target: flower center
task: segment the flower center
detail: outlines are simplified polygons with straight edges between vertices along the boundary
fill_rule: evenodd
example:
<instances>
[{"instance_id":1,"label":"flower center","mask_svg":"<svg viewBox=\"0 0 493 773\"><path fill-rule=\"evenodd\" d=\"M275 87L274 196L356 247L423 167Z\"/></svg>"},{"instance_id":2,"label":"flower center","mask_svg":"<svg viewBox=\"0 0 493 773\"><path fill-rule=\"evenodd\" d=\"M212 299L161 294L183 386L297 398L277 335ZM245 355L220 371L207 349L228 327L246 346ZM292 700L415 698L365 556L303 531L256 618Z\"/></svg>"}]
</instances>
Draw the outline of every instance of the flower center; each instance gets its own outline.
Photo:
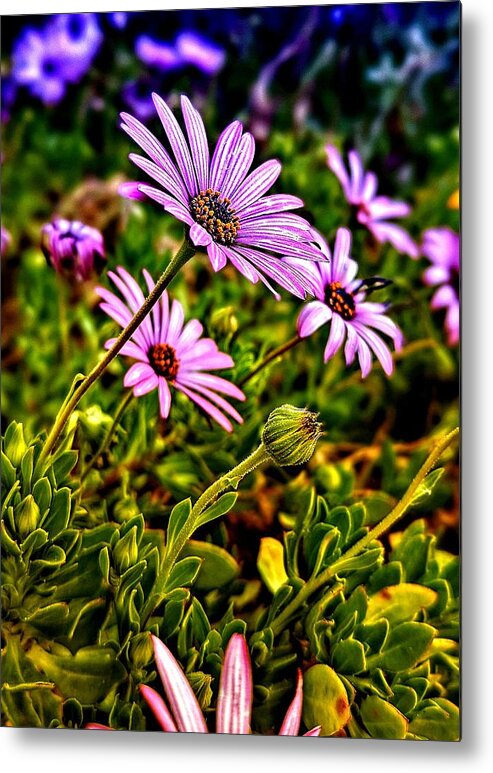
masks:
<instances>
[{"instance_id":1,"label":"flower center","mask_svg":"<svg viewBox=\"0 0 493 773\"><path fill-rule=\"evenodd\" d=\"M176 355L175 349L168 344L159 343L152 346L149 350L148 355L150 363L156 374L165 378L169 381L173 381L177 375L180 363Z\"/></svg>"},{"instance_id":2,"label":"flower center","mask_svg":"<svg viewBox=\"0 0 493 773\"><path fill-rule=\"evenodd\" d=\"M229 246L235 243L240 227L240 221L231 205L230 199L221 197L221 193L210 188L201 192L190 201L189 208L192 216L213 238L216 243Z\"/></svg>"},{"instance_id":3,"label":"flower center","mask_svg":"<svg viewBox=\"0 0 493 773\"><path fill-rule=\"evenodd\" d=\"M355 314L355 302L352 294L343 289L340 282L332 282L326 287L325 300L328 306L335 312L341 316L344 320L348 321L354 318Z\"/></svg>"}]
</instances>

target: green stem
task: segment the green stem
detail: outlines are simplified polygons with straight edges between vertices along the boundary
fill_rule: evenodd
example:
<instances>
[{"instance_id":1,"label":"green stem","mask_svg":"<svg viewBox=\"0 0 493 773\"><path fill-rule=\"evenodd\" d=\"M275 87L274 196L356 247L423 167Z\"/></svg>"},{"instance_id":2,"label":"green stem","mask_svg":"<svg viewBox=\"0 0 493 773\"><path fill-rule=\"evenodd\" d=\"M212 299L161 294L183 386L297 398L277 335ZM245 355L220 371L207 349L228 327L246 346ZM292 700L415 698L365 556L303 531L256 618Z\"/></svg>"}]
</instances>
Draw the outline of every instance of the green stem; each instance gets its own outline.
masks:
<instances>
[{"instance_id":1,"label":"green stem","mask_svg":"<svg viewBox=\"0 0 493 773\"><path fill-rule=\"evenodd\" d=\"M204 511L224 490L233 486L237 487L240 480L263 463L272 460L262 443L254 452L228 472L222 476L206 489L193 506L189 516L172 544L166 548L164 559L158 576L155 585L159 590L155 593L150 595L141 613L141 621L145 621L165 597L164 589L174 566L183 548L196 529L201 515Z\"/></svg>"},{"instance_id":2,"label":"green stem","mask_svg":"<svg viewBox=\"0 0 493 773\"><path fill-rule=\"evenodd\" d=\"M293 348L303 340L298 336L296 336L285 343L273 350L249 373L239 382L239 386L242 387L250 380L262 370L271 362L275 359L281 356L286 352Z\"/></svg>"},{"instance_id":3,"label":"green stem","mask_svg":"<svg viewBox=\"0 0 493 773\"><path fill-rule=\"evenodd\" d=\"M298 594L284 609L271 625L274 635L279 634L296 611L315 591L327 584L337 573L339 567L350 558L360 554L369 544L388 530L404 515L411 504L418 488L435 465L441 455L458 434L460 429L456 428L449 433L437 440L424 463L416 475L402 498L391 511L362 538L339 558L316 577L306 582Z\"/></svg>"},{"instance_id":4,"label":"green stem","mask_svg":"<svg viewBox=\"0 0 493 773\"><path fill-rule=\"evenodd\" d=\"M116 412L112 423L106 435L102 441L99 447L85 468L80 478L81 483L84 481L90 471L94 466L98 458L108 450L110 443L122 416L133 397L133 392L130 388L126 393L120 403Z\"/></svg>"},{"instance_id":5,"label":"green stem","mask_svg":"<svg viewBox=\"0 0 493 773\"><path fill-rule=\"evenodd\" d=\"M195 248L186 238L177 254L171 260L151 292L127 326L120 334L113 345L87 376L82 381L62 407L49 434L38 460L37 466L39 469L53 449L71 414L82 398L90 388L99 378L152 309L159 299L165 289L183 266L195 253Z\"/></svg>"}]
</instances>

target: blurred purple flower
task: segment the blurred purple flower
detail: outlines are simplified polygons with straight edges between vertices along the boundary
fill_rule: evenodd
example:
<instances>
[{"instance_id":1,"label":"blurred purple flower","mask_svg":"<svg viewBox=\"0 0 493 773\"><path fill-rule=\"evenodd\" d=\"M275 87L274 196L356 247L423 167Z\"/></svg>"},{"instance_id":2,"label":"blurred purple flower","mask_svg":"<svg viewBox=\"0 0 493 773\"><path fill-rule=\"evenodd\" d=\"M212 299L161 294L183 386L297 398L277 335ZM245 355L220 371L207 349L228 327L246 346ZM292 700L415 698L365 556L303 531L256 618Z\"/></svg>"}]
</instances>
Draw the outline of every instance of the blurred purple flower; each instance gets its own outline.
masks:
<instances>
[{"instance_id":1,"label":"blurred purple flower","mask_svg":"<svg viewBox=\"0 0 493 773\"><path fill-rule=\"evenodd\" d=\"M352 364L357 354L363 379L369 374L372 366L372 355L376 356L387 376L393 373L393 362L390 350L379 334L383 333L393 341L396 351L401 347L403 336L396 324L386 316L387 304L368 302L365 297L372 291L386 286L389 282L378 277L366 280L355 279L358 267L356 261L350 258L351 232L344 228L338 228L332 259L329 248L321 235L317 234L319 243L329 261L310 265L310 275L314 293L317 299L304 306L297 320L298 335L302 338L309 336L324 324L330 323L330 330L324 354L324 362L332 358L345 342L344 352L347 366Z\"/></svg>"},{"instance_id":2,"label":"blurred purple flower","mask_svg":"<svg viewBox=\"0 0 493 773\"><path fill-rule=\"evenodd\" d=\"M1 123L7 123L10 119L10 111L13 104L14 104L17 92L17 82L10 76L2 76L1 81Z\"/></svg>"},{"instance_id":3,"label":"blurred purple flower","mask_svg":"<svg viewBox=\"0 0 493 773\"><path fill-rule=\"evenodd\" d=\"M405 229L392 222L388 222L388 218L404 217L410 214L411 208L407 203L376 195L378 183L376 175L372 172L365 173L360 154L355 150L351 150L348 155L349 163L349 173L344 165L341 154L337 148L329 144L326 148L328 165L340 181L344 193L348 202L357 208L357 218L360 223L366 226L378 242L390 242L397 251L404 253L415 259L419 258L419 249Z\"/></svg>"},{"instance_id":4,"label":"blurred purple flower","mask_svg":"<svg viewBox=\"0 0 493 773\"><path fill-rule=\"evenodd\" d=\"M96 229L77 221L69 221L59 217L51 223L43 226L42 231L43 235L42 248L45 255L57 272L68 277L80 282L86 281L105 258L105 252L103 238L100 232Z\"/></svg>"},{"instance_id":5,"label":"blurred purple flower","mask_svg":"<svg viewBox=\"0 0 493 773\"><path fill-rule=\"evenodd\" d=\"M242 417L220 394L224 394L239 400L244 400L245 396L237 387L225 379L204 371L234 367L234 362L230 356L219 351L214 341L209 338L201 338L204 326L197 320L191 320L184 326L184 311L180 303L174 299L170 310L166 290L159 301L123 347L120 353L136 360L124 376L124 386L133 388L134 396L139 397L157 388L161 416L167 419L171 406L171 386L180 391L194 402L222 427L229 432L234 428L225 413L240 423L244 422ZM118 267L116 272L107 273L124 298L124 302L114 294L100 286L95 290L102 299L101 308L124 329L135 313L144 303L144 295L138 284L124 268ZM154 289L154 283L149 272L143 271L149 293ZM117 341L114 337L106 342L105 347L109 348Z\"/></svg>"},{"instance_id":6,"label":"blurred purple flower","mask_svg":"<svg viewBox=\"0 0 493 773\"><path fill-rule=\"evenodd\" d=\"M431 309L446 309L445 320L445 326L449 345L456 345L459 340L460 318L459 283L460 253L460 236L450 229L445 227L427 229L423 235L422 252L433 264L424 271L423 280L429 286L439 286L431 300Z\"/></svg>"},{"instance_id":7,"label":"blurred purple flower","mask_svg":"<svg viewBox=\"0 0 493 773\"><path fill-rule=\"evenodd\" d=\"M102 35L95 14L62 14L54 17L40 30L27 27L15 43L12 55L12 77L18 85L26 86L33 95L38 97L47 105L57 104L64 96L67 83L77 83L88 70L102 40Z\"/></svg>"},{"instance_id":8,"label":"blurred purple flower","mask_svg":"<svg viewBox=\"0 0 493 773\"><path fill-rule=\"evenodd\" d=\"M118 12L108 13L108 18L112 26L118 29L124 29L127 25L129 13L122 11Z\"/></svg>"},{"instance_id":9,"label":"blurred purple flower","mask_svg":"<svg viewBox=\"0 0 493 773\"><path fill-rule=\"evenodd\" d=\"M4 227L2 223L0 230L1 232L1 238L0 245L1 243L0 253L2 257L6 254L11 242L11 236L9 232Z\"/></svg>"},{"instance_id":10,"label":"blurred purple flower","mask_svg":"<svg viewBox=\"0 0 493 773\"><path fill-rule=\"evenodd\" d=\"M134 115L138 117L140 121L148 121L155 113L154 103L151 96L151 90L147 78L127 82L123 85L122 92L122 97Z\"/></svg>"},{"instance_id":11,"label":"blurred purple flower","mask_svg":"<svg viewBox=\"0 0 493 773\"><path fill-rule=\"evenodd\" d=\"M176 51L182 62L194 66L206 75L212 76L217 74L222 68L225 62L226 55L224 50L206 38L192 31L184 31L178 35L175 41L175 45Z\"/></svg>"},{"instance_id":12,"label":"blurred purple flower","mask_svg":"<svg viewBox=\"0 0 493 773\"><path fill-rule=\"evenodd\" d=\"M136 39L135 46L135 52L138 58L146 65L160 70L166 72L177 68L181 65L181 61L173 46L169 44L156 40L147 35L143 34Z\"/></svg>"},{"instance_id":13,"label":"blurred purple flower","mask_svg":"<svg viewBox=\"0 0 493 773\"><path fill-rule=\"evenodd\" d=\"M156 664L163 686L168 705L154 689L145 685L141 686L141 693L164 732L191 732L208 733L207 726L203 714L196 697L181 667L165 644L156 637L152 636ZM249 734L252 712L253 686L250 656L244 636L234 632L226 647L220 680L216 714L216 732L220 734ZM296 691L280 728L279 735L298 735L301 722L303 687L301 671L298 670ZM319 736L320 727L315 727L304 735Z\"/></svg>"},{"instance_id":14,"label":"blurred purple flower","mask_svg":"<svg viewBox=\"0 0 493 773\"><path fill-rule=\"evenodd\" d=\"M324 260L323 254L313 243L310 226L306 220L288 211L304 205L300 198L289 195L263 196L277 179L282 168L278 160L267 161L248 175L254 157L255 141L238 120L234 121L221 134L211 160L203 120L187 98L182 95L181 104L187 135L186 139L172 111L158 95L153 94L154 102L175 158L175 162L157 139L131 115L122 112L122 127L148 154L152 160L130 153L130 159L161 185L164 190L142 183L138 189L188 226L190 239L197 246L205 247L214 271L220 271L229 260L253 284L261 280L275 295L267 276L295 295L304 298L309 286L300 270L282 264L278 254L315 260Z\"/></svg>"}]
</instances>

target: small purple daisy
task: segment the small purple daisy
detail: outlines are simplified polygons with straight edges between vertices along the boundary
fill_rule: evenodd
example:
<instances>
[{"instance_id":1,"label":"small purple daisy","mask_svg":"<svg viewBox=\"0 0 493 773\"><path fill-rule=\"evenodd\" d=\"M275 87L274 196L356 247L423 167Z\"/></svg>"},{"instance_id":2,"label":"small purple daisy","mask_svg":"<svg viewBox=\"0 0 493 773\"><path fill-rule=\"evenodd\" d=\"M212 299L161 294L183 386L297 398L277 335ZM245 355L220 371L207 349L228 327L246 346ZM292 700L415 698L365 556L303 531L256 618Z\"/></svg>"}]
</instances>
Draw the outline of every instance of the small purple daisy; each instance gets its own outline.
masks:
<instances>
[{"instance_id":1,"label":"small purple daisy","mask_svg":"<svg viewBox=\"0 0 493 773\"><path fill-rule=\"evenodd\" d=\"M216 343L211 338L201 338L203 326L197 319L190 320L184 327L184 311L180 303L175 299L170 307L166 290L153 309L119 352L138 361L129 368L124 378L124 386L133 388L134 396L139 397L157 388L161 417L168 418L171 405L171 386L180 391L194 402L222 427L230 433L233 428L225 413L240 423L244 422L242 417L220 394L224 394L239 400L244 400L245 396L240 389L223 378L204 371L233 367L234 363L230 356L218 350ZM95 290L102 299L101 308L124 329L144 302L144 295L138 284L124 268L118 267L116 273L109 271L108 275L122 295L125 302L105 288L99 287ZM149 293L154 289L154 283L149 273L144 269L144 276ZM111 338L104 345L108 350L117 339Z\"/></svg>"},{"instance_id":2,"label":"small purple daisy","mask_svg":"<svg viewBox=\"0 0 493 773\"><path fill-rule=\"evenodd\" d=\"M405 229L386 219L404 217L410 214L411 208L407 203L393 200L385 196L376 196L378 181L376 175L372 172L365 172L360 154L355 149L348 152L349 166L349 174L344 164L338 148L329 144L326 148L328 165L340 181L343 191L348 202L357 208L357 220L369 230L379 243L390 242L397 251L407 254L414 259L419 258L419 249Z\"/></svg>"},{"instance_id":3,"label":"small purple daisy","mask_svg":"<svg viewBox=\"0 0 493 773\"><path fill-rule=\"evenodd\" d=\"M238 120L234 121L221 134L211 159L204 125L201 117L186 97L182 95L181 104L188 142L168 105L158 95L153 94L154 102L174 155L175 162L158 140L133 116L122 112L122 127L146 152L152 160L132 153L129 158L162 186L163 190L140 182L138 189L188 226L190 239L196 246L205 247L214 271L220 271L229 260L253 284L260 280L274 293L267 276L296 296L304 298L308 287L301 267L296 268L281 264L278 255L324 261L324 256L314 243L309 222L288 210L303 206L300 198L283 194L263 196L280 175L281 163L270 159L248 175L255 151L255 141Z\"/></svg>"},{"instance_id":4,"label":"small purple daisy","mask_svg":"<svg viewBox=\"0 0 493 773\"><path fill-rule=\"evenodd\" d=\"M433 264L424 271L423 280L429 286L439 286L431 300L431 309L446 309L445 320L445 326L449 345L456 345L459 340L460 318L459 283L460 255L460 242L459 235L447 227L427 229L423 235L422 252Z\"/></svg>"},{"instance_id":5,"label":"small purple daisy","mask_svg":"<svg viewBox=\"0 0 493 773\"><path fill-rule=\"evenodd\" d=\"M385 315L388 307L382 303L367 302L366 297L371 291L386 286L390 282L377 277L366 280L355 279L357 271L357 262L350 258L351 232L344 228L338 228L332 260L329 247L320 234L313 232L329 262L310 264L310 274L316 300L309 303L302 309L297 322L298 335L302 338L308 337L325 323L330 323L330 331L324 354L324 362L332 358L346 341L344 351L347 366L352 364L357 353L363 378L369 374L372 366L372 355L376 356L388 377L393 373L393 362L390 350L378 334L382 333L392 339L396 351L401 347L403 336L397 325Z\"/></svg>"},{"instance_id":6,"label":"small purple daisy","mask_svg":"<svg viewBox=\"0 0 493 773\"><path fill-rule=\"evenodd\" d=\"M101 262L105 260L105 248L102 234L96 229L77 221L69 221L59 217L51 223L43 226L42 231L44 237L42 245L43 252L56 271L79 282L83 282L89 279L94 270L98 270Z\"/></svg>"}]
</instances>

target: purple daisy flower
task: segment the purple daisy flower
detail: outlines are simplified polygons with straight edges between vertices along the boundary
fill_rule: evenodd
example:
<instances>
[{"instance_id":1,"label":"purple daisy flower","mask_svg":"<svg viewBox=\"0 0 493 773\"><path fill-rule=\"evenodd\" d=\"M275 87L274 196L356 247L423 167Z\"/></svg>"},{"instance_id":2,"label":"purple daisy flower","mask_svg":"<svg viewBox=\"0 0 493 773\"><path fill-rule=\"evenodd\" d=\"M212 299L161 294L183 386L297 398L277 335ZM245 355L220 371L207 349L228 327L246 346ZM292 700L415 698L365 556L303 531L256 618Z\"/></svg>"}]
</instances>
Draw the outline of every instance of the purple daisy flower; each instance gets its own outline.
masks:
<instances>
[{"instance_id":1,"label":"purple daisy flower","mask_svg":"<svg viewBox=\"0 0 493 773\"><path fill-rule=\"evenodd\" d=\"M340 181L343 191L348 202L357 208L357 220L367 227L377 241L381 243L390 242L397 251L407 254L414 259L419 258L419 249L405 229L392 222L388 222L388 218L394 218L405 217L410 214L411 208L407 203L393 200L385 196L376 196L378 181L376 175L372 172L365 172L360 154L355 149L348 152L349 166L349 173L343 162L341 154L337 148L329 144L326 148L328 165Z\"/></svg>"},{"instance_id":2,"label":"purple daisy flower","mask_svg":"<svg viewBox=\"0 0 493 773\"><path fill-rule=\"evenodd\" d=\"M150 159L131 153L129 159L161 185L162 189L141 182L137 188L189 227L190 240L197 246L206 248L213 269L218 272L229 261L251 282L262 281L274 293L267 276L298 297L304 298L308 287L301 269L280 264L279 255L315 260L325 260L319 248L314 245L310 226L305 219L288 211L304 205L300 198L290 195L264 195L277 179L282 168L278 160L269 160L248 175L255 151L255 141L238 120L234 121L221 134L211 160L203 120L187 98L182 95L181 104L187 135L187 140L170 108L157 94L153 94L155 106L167 136L175 161L146 127L129 114L122 112L122 127L149 155Z\"/></svg>"},{"instance_id":3,"label":"purple daisy flower","mask_svg":"<svg viewBox=\"0 0 493 773\"><path fill-rule=\"evenodd\" d=\"M446 309L445 320L445 326L449 345L456 345L459 340L460 318L459 283L460 257L460 242L459 235L447 227L427 229L423 235L422 252L433 264L424 271L423 280L429 286L439 286L431 300L431 309Z\"/></svg>"},{"instance_id":4,"label":"purple daisy flower","mask_svg":"<svg viewBox=\"0 0 493 773\"><path fill-rule=\"evenodd\" d=\"M156 690L146 685L140 687L141 694L151 710L161 728L166 732L190 732L207 733L208 729L201 708L182 668L166 645L153 634L152 639L156 665L161 679L168 705ZM220 680L216 714L216 732L220 734L250 734L253 694L253 684L250 655L244 636L234 632L226 646ZM278 735L298 736L301 721L303 694L303 681L301 671L298 670L295 695L286 713ZM304 735L317 737L320 733L321 727L317 726ZM102 725L93 723L86 725L86 729L110 729Z\"/></svg>"},{"instance_id":5,"label":"purple daisy flower","mask_svg":"<svg viewBox=\"0 0 493 773\"><path fill-rule=\"evenodd\" d=\"M352 364L357 354L363 379L369 374L372 366L372 355L376 356L388 377L393 373L393 362L390 350L379 334L382 333L392 339L396 351L400 348L403 338L402 333L395 323L386 316L387 304L370 302L365 299L371 291L385 286L390 282L377 277L366 280L355 279L358 267L356 261L350 258L351 238L350 230L339 228L337 232L333 258L323 237L315 232L321 248L330 262L310 264L311 280L316 300L307 304L299 315L297 323L298 335L303 339L323 325L330 322L330 331L324 354L324 362L332 358L345 342L344 352L347 366Z\"/></svg>"},{"instance_id":6,"label":"purple daisy flower","mask_svg":"<svg viewBox=\"0 0 493 773\"><path fill-rule=\"evenodd\" d=\"M136 398L157 388L161 417L168 418L171 405L171 386L185 394L222 427L230 433L233 428L225 413L241 424L243 417L220 395L224 394L243 401L245 396L240 389L223 378L205 371L234 367L234 362L230 356L218 350L216 343L211 338L201 338L204 326L195 318L184 325L184 311L180 303L175 299L170 307L166 290L153 309L119 352L136 360L124 376L124 386L132 388ZM108 275L122 295L124 301L105 288L99 287L95 290L102 299L101 308L124 329L144 302L144 295L138 284L124 268L118 266L116 273L108 271ZM149 293L154 289L154 283L149 273L144 269L144 276ZM110 349L116 339L112 338L105 343L105 348Z\"/></svg>"},{"instance_id":7,"label":"purple daisy flower","mask_svg":"<svg viewBox=\"0 0 493 773\"><path fill-rule=\"evenodd\" d=\"M51 223L43 226L42 231L43 236L42 247L44 254L57 272L75 280L81 282L88 280L94 271L100 268L101 262L105 260L105 248L102 234L96 229L77 221L69 221L59 217Z\"/></svg>"}]
</instances>

